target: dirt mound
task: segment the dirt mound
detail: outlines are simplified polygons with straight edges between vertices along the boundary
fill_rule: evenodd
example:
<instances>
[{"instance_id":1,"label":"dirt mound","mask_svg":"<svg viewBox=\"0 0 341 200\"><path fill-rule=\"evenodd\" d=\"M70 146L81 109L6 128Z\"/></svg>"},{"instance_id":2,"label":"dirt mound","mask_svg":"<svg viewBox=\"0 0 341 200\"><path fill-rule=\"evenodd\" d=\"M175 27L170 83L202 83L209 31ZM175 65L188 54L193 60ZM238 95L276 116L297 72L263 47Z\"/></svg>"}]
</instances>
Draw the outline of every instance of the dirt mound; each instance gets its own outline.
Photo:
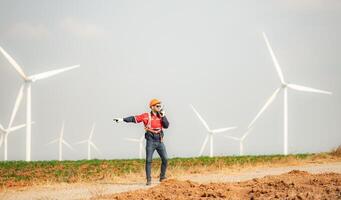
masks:
<instances>
[{"instance_id":1,"label":"dirt mound","mask_svg":"<svg viewBox=\"0 0 341 200\"><path fill-rule=\"evenodd\" d=\"M220 183L200 184L189 181L180 181L172 179L163 182L159 185L146 190L140 190L112 195L105 195L93 198L94 199L105 199L126 200L130 199L151 200L161 200L214 199L315 199L341 199L341 174L335 173L312 174L302 171L295 170L288 173L276 176L269 176L259 179L254 179L246 182L230 183Z\"/></svg>"},{"instance_id":2,"label":"dirt mound","mask_svg":"<svg viewBox=\"0 0 341 200\"><path fill-rule=\"evenodd\" d=\"M304 171L297 170L293 170L287 173L291 175L305 176L310 175L308 172Z\"/></svg>"}]
</instances>

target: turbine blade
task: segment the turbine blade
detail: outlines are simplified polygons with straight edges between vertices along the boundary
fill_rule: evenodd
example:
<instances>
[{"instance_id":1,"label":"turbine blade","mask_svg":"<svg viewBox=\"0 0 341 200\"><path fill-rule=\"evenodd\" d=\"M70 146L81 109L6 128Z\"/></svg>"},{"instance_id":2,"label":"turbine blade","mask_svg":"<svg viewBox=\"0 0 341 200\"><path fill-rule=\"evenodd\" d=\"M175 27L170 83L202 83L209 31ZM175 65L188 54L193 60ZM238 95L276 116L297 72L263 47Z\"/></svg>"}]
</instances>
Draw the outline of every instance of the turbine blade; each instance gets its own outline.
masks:
<instances>
[{"instance_id":1,"label":"turbine blade","mask_svg":"<svg viewBox=\"0 0 341 200\"><path fill-rule=\"evenodd\" d=\"M87 140L82 140L84 141L80 141L73 144L78 144L87 143L89 141Z\"/></svg>"},{"instance_id":2,"label":"turbine blade","mask_svg":"<svg viewBox=\"0 0 341 200\"><path fill-rule=\"evenodd\" d=\"M59 141L59 139L54 139L56 140L53 140L46 144L47 145L49 145L55 143Z\"/></svg>"},{"instance_id":3,"label":"turbine blade","mask_svg":"<svg viewBox=\"0 0 341 200\"><path fill-rule=\"evenodd\" d=\"M272 58L274 64L280 79L282 83L285 83L283 75L281 68L273 51L271 46L265 33L266 32L263 32L263 36L266 43L268 49Z\"/></svg>"},{"instance_id":4,"label":"turbine blade","mask_svg":"<svg viewBox=\"0 0 341 200\"><path fill-rule=\"evenodd\" d=\"M202 155L205 147L206 147L209 137L209 135L207 135L201 147L199 155L200 157Z\"/></svg>"},{"instance_id":5,"label":"turbine blade","mask_svg":"<svg viewBox=\"0 0 341 200\"><path fill-rule=\"evenodd\" d=\"M19 107L22 99L23 95L24 84L22 84L19 90L19 92L17 96L13 110L11 116L10 121L8 127L10 129L12 127L13 123L14 120Z\"/></svg>"},{"instance_id":6,"label":"turbine blade","mask_svg":"<svg viewBox=\"0 0 341 200\"><path fill-rule=\"evenodd\" d=\"M261 115L266 109L274 100L278 94L281 88L276 89L275 91L270 97L265 104L257 114L253 120L251 122L248 127L248 128L252 127L255 122Z\"/></svg>"},{"instance_id":7,"label":"turbine blade","mask_svg":"<svg viewBox=\"0 0 341 200\"><path fill-rule=\"evenodd\" d=\"M5 130L2 124L0 122L0 130L3 132L5 132Z\"/></svg>"},{"instance_id":8,"label":"turbine blade","mask_svg":"<svg viewBox=\"0 0 341 200\"><path fill-rule=\"evenodd\" d=\"M95 129L96 124L94 123L91 130L89 138L89 140L91 140Z\"/></svg>"},{"instance_id":9,"label":"turbine blade","mask_svg":"<svg viewBox=\"0 0 341 200\"><path fill-rule=\"evenodd\" d=\"M124 140L134 142L140 142L140 140L138 139L128 138L124 138Z\"/></svg>"},{"instance_id":10,"label":"turbine blade","mask_svg":"<svg viewBox=\"0 0 341 200\"><path fill-rule=\"evenodd\" d=\"M23 70L13 58L0 46L0 50L2 53L6 58L9 62L15 69L24 80L28 79L27 78Z\"/></svg>"},{"instance_id":11,"label":"turbine blade","mask_svg":"<svg viewBox=\"0 0 341 200\"><path fill-rule=\"evenodd\" d=\"M67 147L73 151L74 151L74 148L68 143L64 140L62 140L62 143L66 145Z\"/></svg>"},{"instance_id":12,"label":"turbine blade","mask_svg":"<svg viewBox=\"0 0 341 200\"><path fill-rule=\"evenodd\" d=\"M26 127L26 124L20 124L22 125L18 125L14 127L9 128L8 130L11 132L18 130L22 128ZM35 121L31 121L31 124L35 124Z\"/></svg>"},{"instance_id":13,"label":"turbine blade","mask_svg":"<svg viewBox=\"0 0 341 200\"><path fill-rule=\"evenodd\" d=\"M28 77L33 81L44 79L61 73L74 69L79 67L81 65L74 65L76 66L72 66L60 69L48 71L49 72L45 72Z\"/></svg>"},{"instance_id":14,"label":"turbine blade","mask_svg":"<svg viewBox=\"0 0 341 200\"><path fill-rule=\"evenodd\" d=\"M228 136L224 135L224 137L230 139L238 141L240 141L240 138L235 137L231 136Z\"/></svg>"},{"instance_id":15,"label":"turbine blade","mask_svg":"<svg viewBox=\"0 0 341 200\"><path fill-rule=\"evenodd\" d=\"M210 130L209 126L208 125L201 115L199 113L194 107L195 106L191 105L190 106L199 119L203 124L208 131Z\"/></svg>"},{"instance_id":16,"label":"turbine blade","mask_svg":"<svg viewBox=\"0 0 341 200\"><path fill-rule=\"evenodd\" d=\"M101 156L102 154L98 147L92 142L90 142L90 144Z\"/></svg>"},{"instance_id":17,"label":"turbine blade","mask_svg":"<svg viewBox=\"0 0 341 200\"><path fill-rule=\"evenodd\" d=\"M65 126L65 121L62 122L62 127L60 133L60 138L62 141L63 138Z\"/></svg>"},{"instance_id":18,"label":"turbine blade","mask_svg":"<svg viewBox=\"0 0 341 200\"><path fill-rule=\"evenodd\" d=\"M224 132L235 129L238 127L230 127L226 128L216 129L212 130L213 133L219 133Z\"/></svg>"},{"instance_id":19,"label":"turbine blade","mask_svg":"<svg viewBox=\"0 0 341 200\"><path fill-rule=\"evenodd\" d=\"M9 131L12 132L20 129L26 127L26 124L21 124L23 125L20 125L13 127L10 128Z\"/></svg>"},{"instance_id":20,"label":"turbine blade","mask_svg":"<svg viewBox=\"0 0 341 200\"><path fill-rule=\"evenodd\" d=\"M295 90L307 92L318 93L331 95L333 93L331 92L322 90L308 87L294 84L288 84L287 86L290 88Z\"/></svg>"}]
</instances>

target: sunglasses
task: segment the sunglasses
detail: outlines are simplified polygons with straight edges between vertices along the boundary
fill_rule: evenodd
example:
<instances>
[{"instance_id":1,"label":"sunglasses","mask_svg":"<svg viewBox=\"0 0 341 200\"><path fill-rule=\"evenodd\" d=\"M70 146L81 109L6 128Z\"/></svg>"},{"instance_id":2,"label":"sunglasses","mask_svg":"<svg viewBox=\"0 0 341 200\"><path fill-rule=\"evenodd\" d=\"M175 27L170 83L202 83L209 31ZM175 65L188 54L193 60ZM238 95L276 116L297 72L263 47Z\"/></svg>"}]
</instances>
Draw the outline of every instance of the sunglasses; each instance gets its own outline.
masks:
<instances>
[{"instance_id":1,"label":"sunglasses","mask_svg":"<svg viewBox=\"0 0 341 200\"><path fill-rule=\"evenodd\" d=\"M161 108L163 106L159 105L154 106L157 108Z\"/></svg>"}]
</instances>

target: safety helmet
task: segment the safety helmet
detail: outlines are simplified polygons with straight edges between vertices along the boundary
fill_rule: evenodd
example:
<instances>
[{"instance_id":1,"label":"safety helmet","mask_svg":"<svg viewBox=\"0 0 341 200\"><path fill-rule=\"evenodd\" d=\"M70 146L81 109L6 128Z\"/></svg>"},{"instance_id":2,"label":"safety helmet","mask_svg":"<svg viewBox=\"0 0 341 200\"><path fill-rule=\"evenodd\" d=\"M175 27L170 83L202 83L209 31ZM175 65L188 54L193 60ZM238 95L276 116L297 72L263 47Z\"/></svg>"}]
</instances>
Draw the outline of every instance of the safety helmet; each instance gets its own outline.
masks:
<instances>
[{"instance_id":1,"label":"safety helmet","mask_svg":"<svg viewBox=\"0 0 341 200\"><path fill-rule=\"evenodd\" d=\"M149 106L150 108L155 105L161 103L161 101L157 99L152 99L149 104Z\"/></svg>"}]
</instances>

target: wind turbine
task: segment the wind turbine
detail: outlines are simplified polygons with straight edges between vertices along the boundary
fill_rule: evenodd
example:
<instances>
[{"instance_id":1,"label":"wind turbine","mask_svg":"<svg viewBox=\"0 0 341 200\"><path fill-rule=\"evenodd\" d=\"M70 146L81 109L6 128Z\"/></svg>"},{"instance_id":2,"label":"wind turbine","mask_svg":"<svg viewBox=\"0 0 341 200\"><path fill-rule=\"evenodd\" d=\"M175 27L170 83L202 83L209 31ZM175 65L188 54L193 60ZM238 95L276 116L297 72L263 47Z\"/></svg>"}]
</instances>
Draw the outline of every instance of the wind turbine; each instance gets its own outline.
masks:
<instances>
[{"instance_id":1,"label":"wind turbine","mask_svg":"<svg viewBox=\"0 0 341 200\"><path fill-rule=\"evenodd\" d=\"M95 128L95 124L96 126L95 122L93 125L88 139L86 140L81 141L76 143L77 144L87 143L87 154L88 152L87 159L90 160L91 158L91 147L93 147L100 155L101 153L96 145L92 142L92 138Z\"/></svg>"},{"instance_id":2,"label":"wind turbine","mask_svg":"<svg viewBox=\"0 0 341 200\"><path fill-rule=\"evenodd\" d=\"M201 147L201 149L199 155L200 156L202 155L205 148L207 144L208 140L210 140L210 152L209 156L212 157L213 157L213 137L216 133L220 133L225 132L236 128L238 127L231 127L216 129L210 129L209 125L207 123L199 113L194 107L195 106L191 105L190 106L199 119L202 123L208 132L208 133Z\"/></svg>"},{"instance_id":3,"label":"wind turbine","mask_svg":"<svg viewBox=\"0 0 341 200\"><path fill-rule=\"evenodd\" d=\"M21 101L23 93L23 87L21 87L17 96L12 112L9 123L6 129L1 123L0 126L1 137L0 140L0 147L2 146L2 142L4 142L4 160L7 161L8 157L7 158L8 152L8 135L12 132L20 129L25 127L26 125L24 124L13 127L12 126Z\"/></svg>"},{"instance_id":4,"label":"wind turbine","mask_svg":"<svg viewBox=\"0 0 341 200\"><path fill-rule=\"evenodd\" d=\"M331 95L332 93L331 92L313 88L308 87L300 85L294 84L289 83L285 81L282 70L269 42L269 41L265 33L263 31L263 37L265 41L266 45L271 56L275 67L279 77L281 84L274 92L266 102L265 104L257 114L250 124L249 129L254 123L274 100L281 91L283 91L284 97L284 143L283 148L284 155L288 155L288 89L291 89L299 91L316 93L327 94Z\"/></svg>"},{"instance_id":5,"label":"wind turbine","mask_svg":"<svg viewBox=\"0 0 341 200\"><path fill-rule=\"evenodd\" d=\"M23 128L27 125L25 124L20 125L13 127L9 127L5 129L1 123L0 126L0 131L2 135L1 136L0 148L2 145L2 141L4 145L4 161L7 161L8 159L8 135L12 132Z\"/></svg>"},{"instance_id":6,"label":"wind turbine","mask_svg":"<svg viewBox=\"0 0 341 200\"><path fill-rule=\"evenodd\" d=\"M79 67L79 65L76 65L68 67L41 73L30 76L26 75L23 70L15 60L0 46L0 50L1 52L18 73L20 75L24 82L23 81L22 87L26 86L26 96L27 94L26 101L26 153L26 161L30 161L31 159L31 115L32 117L31 110L31 87L32 83L38 80L41 80L73 69Z\"/></svg>"},{"instance_id":7,"label":"wind turbine","mask_svg":"<svg viewBox=\"0 0 341 200\"><path fill-rule=\"evenodd\" d=\"M247 130L240 138L231 136L225 136L224 134L224 137L231 139L232 139L239 142L240 149L239 154L240 156L244 155L244 147L243 143L244 141L251 131L251 129L247 129Z\"/></svg>"},{"instance_id":8,"label":"wind turbine","mask_svg":"<svg viewBox=\"0 0 341 200\"><path fill-rule=\"evenodd\" d=\"M56 143L58 142L59 146L59 161L62 161L62 150L63 144L67 146L70 149L74 151L74 150L70 144L66 142L63 138L64 132L65 123L63 121L61 130L60 135L61 136L57 139L50 141L52 142L47 143L47 145L51 144Z\"/></svg>"},{"instance_id":9,"label":"wind turbine","mask_svg":"<svg viewBox=\"0 0 341 200\"><path fill-rule=\"evenodd\" d=\"M124 138L124 140L137 143L139 144L139 158L142 159L143 157L142 152L143 154L143 149L144 135L142 135L141 138L137 139L133 138Z\"/></svg>"}]
</instances>

